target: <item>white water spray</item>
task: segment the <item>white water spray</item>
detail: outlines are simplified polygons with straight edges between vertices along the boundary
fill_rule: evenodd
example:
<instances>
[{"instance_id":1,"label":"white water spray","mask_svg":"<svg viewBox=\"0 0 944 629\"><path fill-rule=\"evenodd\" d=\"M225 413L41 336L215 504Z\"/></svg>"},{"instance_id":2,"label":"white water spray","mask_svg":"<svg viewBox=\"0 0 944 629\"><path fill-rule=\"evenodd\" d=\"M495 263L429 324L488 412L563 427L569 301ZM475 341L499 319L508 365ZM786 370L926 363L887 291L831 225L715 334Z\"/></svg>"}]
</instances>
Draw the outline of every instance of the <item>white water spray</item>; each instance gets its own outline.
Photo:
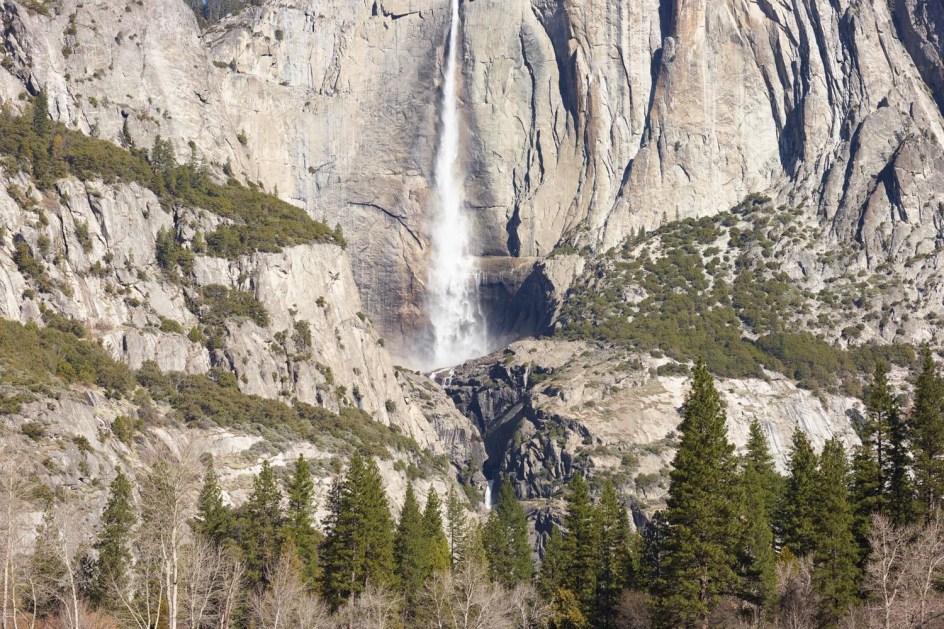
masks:
<instances>
[{"instance_id":1,"label":"white water spray","mask_svg":"<svg viewBox=\"0 0 944 629\"><path fill-rule=\"evenodd\" d=\"M470 253L470 225L464 210L463 186L459 160L460 135L457 96L458 33L460 25L459 0L452 0L452 15L445 68L441 114L442 126L435 167L437 211L432 227L432 256L428 276L428 304L434 342L433 355L429 368L436 369L455 365L487 353L487 333L479 302L475 259Z\"/></svg>"},{"instance_id":2,"label":"white water spray","mask_svg":"<svg viewBox=\"0 0 944 629\"><path fill-rule=\"evenodd\" d=\"M484 497L484 505L487 510L491 510L493 505L493 499L492 494L493 490L494 480L489 479L487 482Z\"/></svg>"}]
</instances>

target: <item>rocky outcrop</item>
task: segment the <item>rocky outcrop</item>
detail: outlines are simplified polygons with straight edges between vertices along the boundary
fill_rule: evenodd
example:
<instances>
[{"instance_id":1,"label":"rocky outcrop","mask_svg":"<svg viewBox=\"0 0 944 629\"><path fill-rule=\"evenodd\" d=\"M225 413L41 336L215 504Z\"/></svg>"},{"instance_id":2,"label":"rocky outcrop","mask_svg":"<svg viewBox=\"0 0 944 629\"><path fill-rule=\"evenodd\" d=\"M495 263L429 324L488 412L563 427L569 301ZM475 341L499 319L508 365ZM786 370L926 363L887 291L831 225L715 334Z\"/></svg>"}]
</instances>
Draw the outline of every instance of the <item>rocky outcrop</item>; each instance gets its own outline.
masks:
<instances>
[{"instance_id":1,"label":"rocky outcrop","mask_svg":"<svg viewBox=\"0 0 944 629\"><path fill-rule=\"evenodd\" d=\"M939 3L916 0L889 0L894 21L901 41L911 56L916 66L927 84L933 92L940 108L944 111L944 7Z\"/></svg>"},{"instance_id":2,"label":"rocky outcrop","mask_svg":"<svg viewBox=\"0 0 944 629\"><path fill-rule=\"evenodd\" d=\"M0 316L24 322L42 322L44 308L81 322L117 357L135 369L152 360L164 371L204 373L213 368L234 372L243 392L288 401L296 399L336 411L341 405L356 405L385 425L393 425L435 454L449 454L459 466L471 460L477 451L470 424L458 413L437 409L434 423L407 392L411 389L395 369L381 338L362 311L347 252L332 244L308 244L287 248L279 253L259 253L233 260L196 255L191 278L179 278L159 267L154 243L161 229L182 233L190 247L194 236L219 222L207 212L165 207L151 191L136 185L60 180L53 191L40 194L24 176L6 176L0 184L0 227L5 235L0 250ZM203 286L218 285L243 291L259 302L269 316L265 326L237 316L226 321L222 348L208 349L204 341L187 333L200 326L198 303ZM446 399L432 387L440 403Z\"/></svg>"},{"instance_id":3,"label":"rocky outcrop","mask_svg":"<svg viewBox=\"0 0 944 629\"><path fill-rule=\"evenodd\" d=\"M501 475L513 483L520 498L535 501L556 498L568 479L576 472L614 480L621 491L641 513L659 505L667 487L667 471L675 450L680 408L689 383L686 376L656 376L657 367L667 362L608 346L551 339L519 341L502 352L465 365L453 373L445 388L460 409L481 428L488 458L483 469L490 479ZM862 412L856 399L830 395L816 395L775 374L767 374L767 379L722 380L717 383L726 404L730 440L741 449L747 442L749 422L756 419L761 423L778 466L783 470L794 430L807 432L817 449L828 439L838 435L848 447L858 443L852 419Z\"/></svg>"}]
</instances>

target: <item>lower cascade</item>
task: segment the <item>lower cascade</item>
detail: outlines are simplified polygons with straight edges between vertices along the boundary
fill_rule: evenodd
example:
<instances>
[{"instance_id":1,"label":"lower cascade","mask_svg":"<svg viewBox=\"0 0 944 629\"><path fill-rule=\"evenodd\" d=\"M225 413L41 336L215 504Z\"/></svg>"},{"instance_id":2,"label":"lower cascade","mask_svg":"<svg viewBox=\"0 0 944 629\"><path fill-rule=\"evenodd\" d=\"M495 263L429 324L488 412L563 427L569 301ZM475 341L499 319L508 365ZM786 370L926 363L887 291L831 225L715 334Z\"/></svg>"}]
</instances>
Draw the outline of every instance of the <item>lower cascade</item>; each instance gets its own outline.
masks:
<instances>
[{"instance_id":1,"label":"lower cascade","mask_svg":"<svg viewBox=\"0 0 944 629\"><path fill-rule=\"evenodd\" d=\"M432 255L428 275L427 291L429 315L433 336L433 351L425 366L430 370L453 366L488 352L488 335L481 307L475 258L470 254L471 226L465 212L463 188L459 155L460 141L457 87L458 60L459 0L452 0L452 15L447 47L441 111L441 129L435 171L437 211L432 226Z\"/></svg>"}]
</instances>

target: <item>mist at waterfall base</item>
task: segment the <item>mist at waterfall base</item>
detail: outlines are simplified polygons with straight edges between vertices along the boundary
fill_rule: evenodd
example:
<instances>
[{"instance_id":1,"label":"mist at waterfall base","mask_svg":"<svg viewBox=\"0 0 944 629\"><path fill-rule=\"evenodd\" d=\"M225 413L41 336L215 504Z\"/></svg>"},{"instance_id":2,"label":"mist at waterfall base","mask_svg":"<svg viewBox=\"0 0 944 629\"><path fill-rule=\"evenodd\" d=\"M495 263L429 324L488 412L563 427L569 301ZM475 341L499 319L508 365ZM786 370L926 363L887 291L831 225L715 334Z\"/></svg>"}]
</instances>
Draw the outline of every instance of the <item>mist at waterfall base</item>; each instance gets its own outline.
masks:
<instances>
[{"instance_id":1,"label":"mist at waterfall base","mask_svg":"<svg viewBox=\"0 0 944 629\"><path fill-rule=\"evenodd\" d=\"M431 227L432 252L427 281L427 303L432 335L432 352L423 361L430 371L454 366L488 353L488 336L479 296L475 259L470 253L472 227L465 210L460 158L460 119L458 105L458 34L460 25L459 0L452 0L452 13L446 54L441 111L441 127L435 167L436 205Z\"/></svg>"}]
</instances>

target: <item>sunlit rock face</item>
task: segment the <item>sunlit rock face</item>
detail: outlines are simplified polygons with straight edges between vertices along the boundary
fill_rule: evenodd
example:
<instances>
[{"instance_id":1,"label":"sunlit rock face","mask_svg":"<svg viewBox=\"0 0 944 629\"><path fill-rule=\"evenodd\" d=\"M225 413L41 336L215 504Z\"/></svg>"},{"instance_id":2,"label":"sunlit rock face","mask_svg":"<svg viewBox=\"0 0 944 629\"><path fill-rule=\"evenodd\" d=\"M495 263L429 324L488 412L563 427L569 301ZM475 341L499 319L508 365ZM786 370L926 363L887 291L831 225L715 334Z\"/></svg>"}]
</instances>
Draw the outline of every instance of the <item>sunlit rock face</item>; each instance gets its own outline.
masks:
<instances>
[{"instance_id":1,"label":"sunlit rock face","mask_svg":"<svg viewBox=\"0 0 944 629\"><path fill-rule=\"evenodd\" d=\"M497 260L479 263L493 271L504 257L543 258L562 242L607 249L630 235L671 220L728 209L750 192L765 192L828 219L823 238L865 243L865 266L912 257L937 236L944 175L940 63L942 17L937 5L909 0L823 3L650 0L631 3L582 0L468 0L460 3L458 97L464 187L470 216L470 253ZM20 91L48 87L57 119L115 140L125 128L137 145L148 146L158 133L173 141L181 158L189 154L188 141L212 163L230 163L237 176L259 182L333 225L340 222L351 244L351 263L363 306L396 355L430 330L425 301L441 98L451 10L450 0L278 0L244 12L202 33L183 1L166 0L121 6L63 0L58 15L38 16L11 0L4 4L3 18L11 62L0 70L0 93L15 104ZM75 13L76 35L63 35Z\"/></svg>"}]
</instances>

